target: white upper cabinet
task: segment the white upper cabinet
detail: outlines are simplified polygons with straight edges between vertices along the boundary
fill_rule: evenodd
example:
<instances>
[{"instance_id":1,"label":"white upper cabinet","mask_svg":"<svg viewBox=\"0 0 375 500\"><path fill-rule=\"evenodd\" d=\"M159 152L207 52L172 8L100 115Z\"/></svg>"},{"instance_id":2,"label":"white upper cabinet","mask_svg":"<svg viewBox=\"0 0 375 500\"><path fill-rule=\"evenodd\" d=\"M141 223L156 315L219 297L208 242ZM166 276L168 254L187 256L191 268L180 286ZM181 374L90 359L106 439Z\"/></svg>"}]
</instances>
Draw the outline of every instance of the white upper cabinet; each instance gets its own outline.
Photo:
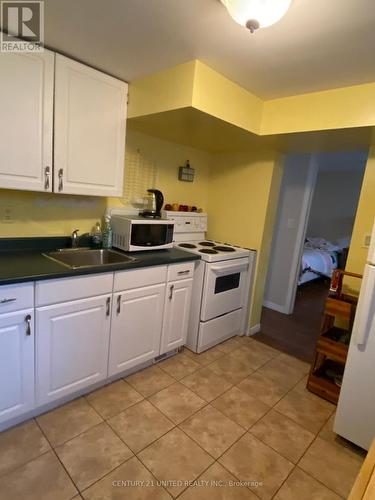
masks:
<instances>
[{"instance_id":1,"label":"white upper cabinet","mask_svg":"<svg viewBox=\"0 0 375 500\"><path fill-rule=\"evenodd\" d=\"M0 188L100 196L122 196L125 150L125 134L128 84L77 62L49 51L36 54L0 53Z\"/></svg>"},{"instance_id":2,"label":"white upper cabinet","mask_svg":"<svg viewBox=\"0 0 375 500\"><path fill-rule=\"evenodd\" d=\"M52 191L52 147L53 123L54 53L46 50L39 54L0 54L0 174L0 187L12 189L17 189L37 191Z\"/></svg>"},{"instance_id":3,"label":"white upper cabinet","mask_svg":"<svg viewBox=\"0 0 375 500\"><path fill-rule=\"evenodd\" d=\"M56 53L55 72L55 111L54 152L54 192L101 196L122 196L123 183L127 97L127 84L96 70L60 55Z\"/></svg>"}]
</instances>

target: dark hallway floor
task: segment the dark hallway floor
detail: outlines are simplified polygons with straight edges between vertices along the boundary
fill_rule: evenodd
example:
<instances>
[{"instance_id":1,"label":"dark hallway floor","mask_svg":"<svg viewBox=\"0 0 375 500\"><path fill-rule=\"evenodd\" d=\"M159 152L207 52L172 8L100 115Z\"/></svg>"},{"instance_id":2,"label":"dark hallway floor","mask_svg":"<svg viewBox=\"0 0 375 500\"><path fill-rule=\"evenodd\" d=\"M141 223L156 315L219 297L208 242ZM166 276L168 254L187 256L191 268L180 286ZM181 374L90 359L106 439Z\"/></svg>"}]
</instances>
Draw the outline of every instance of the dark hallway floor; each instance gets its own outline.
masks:
<instances>
[{"instance_id":1,"label":"dark hallway floor","mask_svg":"<svg viewBox=\"0 0 375 500\"><path fill-rule=\"evenodd\" d=\"M328 293L329 287L329 280L316 280L305 284L298 288L294 312L290 315L286 315L264 307L261 320L262 330L254 336L255 339L308 362L311 362L317 338L319 332L324 303Z\"/></svg>"}]
</instances>

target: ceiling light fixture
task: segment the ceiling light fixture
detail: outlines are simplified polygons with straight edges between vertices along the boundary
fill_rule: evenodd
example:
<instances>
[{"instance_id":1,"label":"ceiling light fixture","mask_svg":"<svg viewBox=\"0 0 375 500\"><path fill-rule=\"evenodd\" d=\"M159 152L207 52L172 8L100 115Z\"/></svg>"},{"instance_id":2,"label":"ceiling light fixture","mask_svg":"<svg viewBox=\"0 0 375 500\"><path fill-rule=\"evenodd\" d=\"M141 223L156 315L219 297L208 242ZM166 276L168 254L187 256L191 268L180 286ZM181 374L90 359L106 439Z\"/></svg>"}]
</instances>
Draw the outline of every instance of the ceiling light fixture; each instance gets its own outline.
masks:
<instances>
[{"instance_id":1,"label":"ceiling light fixture","mask_svg":"<svg viewBox=\"0 0 375 500\"><path fill-rule=\"evenodd\" d=\"M290 6L292 0L220 0L224 5L233 19L241 25L249 29L252 34L253 32L259 28L267 27L279 21L286 13Z\"/></svg>"}]
</instances>

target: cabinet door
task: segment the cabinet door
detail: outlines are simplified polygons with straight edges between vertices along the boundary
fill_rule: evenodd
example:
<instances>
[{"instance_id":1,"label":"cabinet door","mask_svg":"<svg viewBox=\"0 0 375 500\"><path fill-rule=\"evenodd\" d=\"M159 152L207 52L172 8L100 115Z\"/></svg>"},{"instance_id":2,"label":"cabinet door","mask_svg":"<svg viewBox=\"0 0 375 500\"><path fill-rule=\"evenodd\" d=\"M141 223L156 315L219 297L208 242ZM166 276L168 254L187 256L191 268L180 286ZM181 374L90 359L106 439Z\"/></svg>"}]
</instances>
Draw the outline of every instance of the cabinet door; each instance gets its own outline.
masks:
<instances>
[{"instance_id":1,"label":"cabinet door","mask_svg":"<svg viewBox=\"0 0 375 500\"><path fill-rule=\"evenodd\" d=\"M114 301L112 315L112 321L109 362L109 375L114 375L155 357L159 355L159 349L162 326L163 310L165 291L165 284L159 284L114 294Z\"/></svg>"},{"instance_id":2,"label":"cabinet door","mask_svg":"<svg viewBox=\"0 0 375 500\"><path fill-rule=\"evenodd\" d=\"M0 53L0 108L1 112L0 129L0 187L5 188L38 191L52 191L52 142L53 110L54 54L46 50L40 54L10 54Z\"/></svg>"},{"instance_id":3,"label":"cabinet door","mask_svg":"<svg viewBox=\"0 0 375 500\"><path fill-rule=\"evenodd\" d=\"M160 355L183 345L186 343L187 332L189 317L193 279L188 279L172 282L168 282L167 286L164 313L163 328Z\"/></svg>"},{"instance_id":4,"label":"cabinet door","mask_svg":"<svg viewBox=\"0 0 375 500\"><path fill-rule=\"evenodd\" d=\"M32 410L34 406L34 342L33 309L29 309L13 313L0 315L0 422L2 422Z\"/></svg>"},{"instance_id":5,"label":"cabinet door","mask_svg":"<svg viewBox=\"0 0 375 500\"><path fill-rule=\"evenodd\" d=\"M105 379L107 375L108 347L109 342L111 295L98 296L44 307L36 308L36 329L37 333L36 344L36 394L38 404L43 404L60 398Z\"/></svg>"},{"instance_id":6,"label":"cabinet door","mask_svg":"<svg viewBox=\"0 0 375 500\"><path fill-rule=\"evenodd\" d=\"M94 69L57 54L55 70L55 121L54 144L54 192L103 196L122 196L124 164L127 84Z\"/></svg>"}]
</instances>

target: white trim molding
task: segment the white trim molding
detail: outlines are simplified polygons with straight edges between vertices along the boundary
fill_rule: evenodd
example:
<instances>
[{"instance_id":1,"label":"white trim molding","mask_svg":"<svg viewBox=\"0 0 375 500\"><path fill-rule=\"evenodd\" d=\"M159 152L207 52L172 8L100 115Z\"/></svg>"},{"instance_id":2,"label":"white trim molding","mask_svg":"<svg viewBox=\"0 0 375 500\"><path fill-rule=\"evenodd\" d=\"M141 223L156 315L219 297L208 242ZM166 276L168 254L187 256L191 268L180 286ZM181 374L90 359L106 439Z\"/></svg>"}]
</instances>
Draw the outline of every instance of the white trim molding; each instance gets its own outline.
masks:
<instances>
[{"instance_id":1,"label":"white trim molding","mask_svg":"<svg viewBox=\"0 0 375 500\"><path fill-rule=\"evenodd\" d=\"M263 304L264 307L271 309L284 314L288 314L288 309L286 306L274 303L270 301L264 301Z\"/></svg>"},{"instance_id":2,"label":"white trim molding","mask_svg":"<svg viewBox=\"0 0 375 500\"><path fill-rule=\"evenodd\" d=\"M253 326L249 327L248 332L250 336L255 334L259 332L260 332L261 328L261 324L260 323Z\"/></svg>"},{"instance_id":3,"label":"white trim molding","mask_svg":"<svg viewBox=\"0 0 375 500\"><path fill-rule=\"evenodd\" d=\"M285 314L292 314L294 309L299 276L301 267L301 263L304 247L304 242L306 235L310 212L318 174L318 163L316 154L311 154L309 164L309 169L301 210L293 255L288 286L285 303Z\"/></svg>"}]
</instances>

